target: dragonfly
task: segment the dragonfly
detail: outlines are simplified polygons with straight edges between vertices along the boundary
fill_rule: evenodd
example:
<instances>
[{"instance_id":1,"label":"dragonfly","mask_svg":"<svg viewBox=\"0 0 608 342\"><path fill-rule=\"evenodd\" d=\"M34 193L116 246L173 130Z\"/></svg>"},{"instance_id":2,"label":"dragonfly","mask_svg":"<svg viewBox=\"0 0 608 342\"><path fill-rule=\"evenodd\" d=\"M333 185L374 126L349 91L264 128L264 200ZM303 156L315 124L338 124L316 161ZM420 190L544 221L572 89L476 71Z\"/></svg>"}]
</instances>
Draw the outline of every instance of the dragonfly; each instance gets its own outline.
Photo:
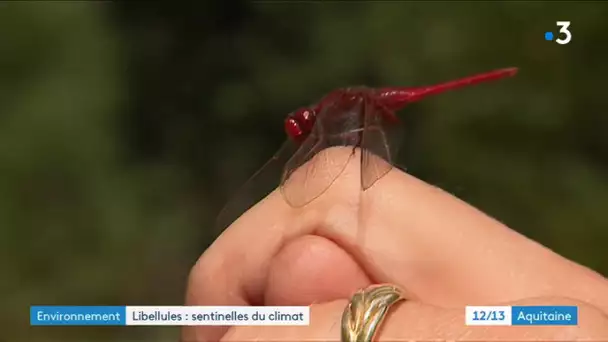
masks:
<instances>
[{"instance_id":1,"label":"dragonfly","mask_svg":"<svg viewBox=\"0 0 608 342\"><path fill-rule=\"evenodd\" d=\"M343 88L332 91L313 104L298 109L288 114L284 122L284 128L287 138L283 145L263 167L250 178L242 188L240 197L236 197L225 206L218 216L216 228L223 230L267 194L270 190L255 189L266 184L272 184L273 188L279 187L285 201L294 208L303 207L323 194L342 173L355 154L360 158L360 190L365 191L371 187L394 167L401 139L403 128L396 113L411 103L419 101L427 97L463 87L496 80L512 76L518 72L518 68L503 68L429 86L372 88L362 86ZM329 158L321 153L326 148L344 146L352 147L352 153Z\"/></svg>"}]
</instances>

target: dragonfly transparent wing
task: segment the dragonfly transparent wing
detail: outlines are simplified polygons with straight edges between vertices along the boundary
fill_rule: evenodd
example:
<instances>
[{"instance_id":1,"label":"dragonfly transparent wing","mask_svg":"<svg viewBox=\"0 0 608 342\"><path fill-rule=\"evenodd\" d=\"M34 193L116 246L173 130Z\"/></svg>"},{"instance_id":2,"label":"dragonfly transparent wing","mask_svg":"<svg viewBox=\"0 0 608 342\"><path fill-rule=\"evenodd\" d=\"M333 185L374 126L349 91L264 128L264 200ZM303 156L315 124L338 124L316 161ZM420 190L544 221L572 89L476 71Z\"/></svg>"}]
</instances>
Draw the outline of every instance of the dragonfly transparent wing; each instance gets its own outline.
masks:
<instances>
[{"instance_id":1,"label":"dragonfly transparent wing","mask_svg":"<svg viewBox=\"0 0 608 342\"><path fill-rule=\"evenodd\" d=\"M397 122L390 122L386 117L392 117L393 113L382 107L376 105L371 101L366 101L364 121L364 128L361 141L361 186L363 191L367 190L392 169L402 140L402 126ZM383 113L380 111L388 111Z\"/></svg>"},{"instance_id":2,"label":"dragonfly transparent wing","mask_svg":"<svg viewBox=\"0 0 608 342\"><path fill-rule=\"evenodd\" d=\"M361 169L360 171L362 195L393 168L402 137L402 127L397 120L388 120L394 113L369 100L365 109L364 124L360 146ZM359 209L359 219L356 234L356 243L359 249L364 252L369 263L381 265L397 265L401 263L392 257L393 253L388 253L389 248L395 247L395 241L391 240L388 244L382 244L382 246L374 246L374 244L367 245L368 237L377 227L378 222L384 222L378 216L378 211L374 201L366 202L362 196ZM396 227L385 227L381 228L388 231ZM382 269L382 267L373 267L373 269ZM397 231L391 234L398 235Z\"/></svg>"},{"instance_id":3,"label":"dragonfly transparent wing","mask_svg":"<svg viewBox=\"0 0 608 342\"><path fill-rule=\"evenodd\" d=\"M325 149L334 146L346 145L340 138L323 136L314 131L305 141L285 166L285 170L283 175L282 190L284 198L291 206L296 207L304 206L324 193L342 173L354 154L354 148L352 153L336 154L329 155Z\"/></svg>"},{"instance_id":4,"label":"dragonfly transparent wing","mask_svg":"<svg viewBox=\"0 0 608 342\"><path fill-rule=\"evenodd\" d=\"M282 189L284 197L289 204L295 207L300 207L307 204L325 192L343 172L355 153L355 147L359 145L363 123L362 119L368 99L362 97L347 103L339 99L335 103L325 104L326 108L318 115L311 133L286 165L283 176ZM325 149L337 146L348 146L352 147L351 153L335 153L329 154Z\"/></svg>"},{"instance_id":5,"label":"dragonfly transparent wing","mask_svg":"<svg viewBox=\"0 0 608 342\"><path fill-rule=\"evenodd\" d=\"M288 139L283 145L264 166L257 171L240 189L237 193L224 207L219 214L216 221L216 233L220 233L229 226L245 212L279 186L284 166L298 149L296 144Z\"/></svg>"}]
</instances>

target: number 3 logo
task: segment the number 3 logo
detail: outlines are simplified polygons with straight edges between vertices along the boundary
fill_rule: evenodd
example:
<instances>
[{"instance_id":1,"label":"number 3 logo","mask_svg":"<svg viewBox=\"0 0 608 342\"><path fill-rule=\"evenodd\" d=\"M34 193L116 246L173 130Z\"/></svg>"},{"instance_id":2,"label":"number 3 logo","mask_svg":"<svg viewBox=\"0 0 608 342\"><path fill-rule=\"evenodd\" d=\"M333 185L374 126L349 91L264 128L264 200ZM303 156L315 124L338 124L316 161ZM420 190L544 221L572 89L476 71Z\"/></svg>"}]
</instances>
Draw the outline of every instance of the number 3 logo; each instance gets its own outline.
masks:
<instances>
[{"instance_id":1,"label":"number 3 logo","mask_svg":"<svg viewBox=\"0 0 608 342\"><path fill-rule=\"evenodd\" d=\"M568 29L570 25L570 21L558 21L556 25L560 27L559 33L564 34L566 38L559 38L555 40L558 44L564 45L569 43L571 41L572 35L570 31Z\"/></svg>"}]
</instances>

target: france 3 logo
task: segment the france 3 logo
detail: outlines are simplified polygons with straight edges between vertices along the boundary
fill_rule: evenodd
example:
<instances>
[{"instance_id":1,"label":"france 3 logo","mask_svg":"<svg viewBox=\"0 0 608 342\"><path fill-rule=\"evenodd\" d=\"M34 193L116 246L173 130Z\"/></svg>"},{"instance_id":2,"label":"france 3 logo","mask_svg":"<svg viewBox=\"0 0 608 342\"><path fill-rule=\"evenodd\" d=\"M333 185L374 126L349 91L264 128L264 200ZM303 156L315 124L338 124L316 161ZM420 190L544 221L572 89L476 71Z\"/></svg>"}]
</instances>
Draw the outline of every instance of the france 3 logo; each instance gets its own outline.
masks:
<instances>
[{"instance_id":1,"label":"france 3 logo","mask_svg":"<svg viewBox=\"0 0 608 342\"><path fill-rule=\"evenodd\" d=\"M545 41L554 41L561 45L565 45L570 42L572 38L572 34L569 29L571 22L569 21L557 21L556 24L559 29L557 36L552 31L545 32Z\"/></svg>"}]
</instances>

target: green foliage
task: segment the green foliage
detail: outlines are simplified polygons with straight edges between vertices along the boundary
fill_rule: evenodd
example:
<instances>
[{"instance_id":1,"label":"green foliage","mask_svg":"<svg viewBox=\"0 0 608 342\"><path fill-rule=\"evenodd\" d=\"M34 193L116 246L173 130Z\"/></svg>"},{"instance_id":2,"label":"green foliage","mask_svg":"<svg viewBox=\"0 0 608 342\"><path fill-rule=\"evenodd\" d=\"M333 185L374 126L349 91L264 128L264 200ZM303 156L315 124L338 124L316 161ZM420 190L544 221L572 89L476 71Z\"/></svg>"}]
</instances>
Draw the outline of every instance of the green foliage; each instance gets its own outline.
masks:
<instances>
[{"instance_id":1,"label":"green foliage","mask_svg":"<svg viewBox=\"0 0 608 342\"><path fill-rule=\"evenodd\" d=\"M41 341L61 332L33 331L27 327L30 304L107 304L142 303L159 294L175 301L181 300L181 288L162 289L148 284L153 280L157 286L163 277L173 277L183 284L187 264L179 260L182 237L174 233L186 223L175 202L175 174L162 170L128 168L124 165L116 130L119 100L124 91L116 35L104 21L105 5L89 3L22 3L2 5L0 12L2 53L0 57L2 100L0 104L0 266L4 275L0 287L2 305L3 337L12 341Z\"/></svg>"}]
</instances>

